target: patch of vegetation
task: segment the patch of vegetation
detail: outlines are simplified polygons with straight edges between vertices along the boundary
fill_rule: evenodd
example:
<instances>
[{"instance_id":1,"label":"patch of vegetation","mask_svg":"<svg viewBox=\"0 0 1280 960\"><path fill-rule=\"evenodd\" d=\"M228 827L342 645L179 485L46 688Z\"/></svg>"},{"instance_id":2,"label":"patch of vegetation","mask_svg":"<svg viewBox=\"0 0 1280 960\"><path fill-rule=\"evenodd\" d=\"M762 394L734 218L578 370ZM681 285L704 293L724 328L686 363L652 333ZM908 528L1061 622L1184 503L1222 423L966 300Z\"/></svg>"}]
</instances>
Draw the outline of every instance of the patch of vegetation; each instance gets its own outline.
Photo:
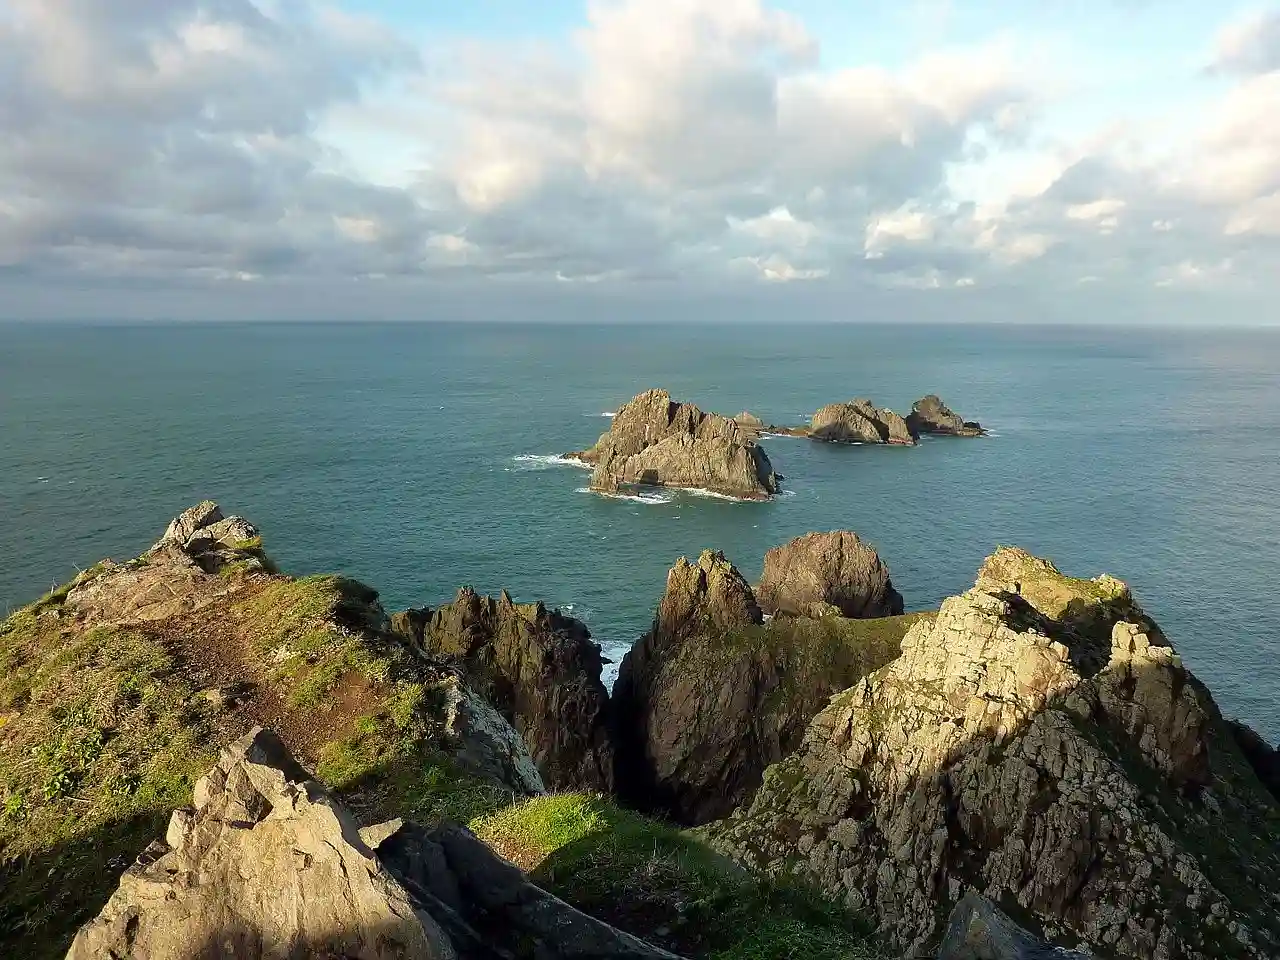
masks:
<instances>
[{"instance_id":1,"label":"patch of vegetation","mask_svg":"<svg viewBox=\"0 0 1280 960\"><path fill-rule=\"evenodd\" d=\"M687 834L619 808L598 795L562 794L536 798L471 821L470 827L490 845L529 870L535 882L579 908L624 929L686 955L721 960L837 960L887 957L874 940L866 923L808 889L759 879L741 870Z\"/></svg>"},{"instance_id":2,"label":"patch of vegetation","mask_svg":"<svg viewBox=\"0 0 1280 960\"><path fill-rule=\"evenodd\" d=\"M358 719L352 732L322 747L316 774L336 791L365 825L398 816L413 819L426 825L446 820L462 824L508 805L517 799L512 792L464 773L450 757L439 748L442 699L439 690L408 682L385 700L378 712Z\"/></svg>"},{"instance_id":3,"label":"patch of vegetation","mask_svg":"<svg viewBox=\"0 0 1280 960\"><path fill-rule=\"evenodd\" d=\"M316 707L348 674L359 673L372 684L389 683L403 668L410 655L400 644L365 631L382 626L383 615L376 603L376 592L352 579L336 576L315 576L299 579L280 579L233 605L231 609L252 644L273 667L277 680L288 681L290 705L301 708Z\"/></svg>"},{"instance_id":4,"label":"patch of vegetation","mask_svg":"<svg viewBox=\"0 0 1280 960\"><path fill-rule=\"evenodd\" d=\"M47 598L0 623L0 703L13 712L0 734L0 942L5 954L40 959L62 957L75 930L99 910L122 870L149 841L161 835L172 808L188 803L193 783L213 761L221 735L207 704L198 704L164 648L143 632L106 626L83 632L50 615Z\"/></svg>"}]
</instances>

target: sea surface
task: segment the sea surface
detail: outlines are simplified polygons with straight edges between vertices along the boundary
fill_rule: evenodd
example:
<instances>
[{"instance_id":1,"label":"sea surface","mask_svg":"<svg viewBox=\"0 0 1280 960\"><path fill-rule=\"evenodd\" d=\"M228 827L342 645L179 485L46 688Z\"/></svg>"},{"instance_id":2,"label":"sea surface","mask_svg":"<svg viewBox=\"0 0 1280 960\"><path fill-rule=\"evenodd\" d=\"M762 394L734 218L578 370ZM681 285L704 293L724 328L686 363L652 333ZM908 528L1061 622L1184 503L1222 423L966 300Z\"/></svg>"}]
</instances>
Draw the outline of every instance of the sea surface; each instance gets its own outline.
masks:
<instances>
[{"instance_id":1,"label":"sea surface","mask_svg":"<svg viewBox=\"0 0 1280 960\"><path fill-rule=\"evenodd\" d=\"M910 610L928 608L969 587L982 560L999 544L1018 544L1080 577L1107 571L1125 580L1226 710L1280 740L1280 332L1013 326L805 325L782 321L774 326L660 324L603 327L468 324L0 326L0 611L26 602L104 556L124 559L143 551L184 507L208 497L260 525L269 551L289 573L342 571L378 588L388 609L447 602L463 584L561 607L584 620L615 661L647 627L674 559L719 548L754 580L766 550L808 531L849 528L877 546ZM768 422L799 423L824 403L862 396L903 411L929 391L993 431L986 439L928 438L916 448L822 445L788 437L764 440L786 491L772 503L745 503L659 490L632 501L587 493L587 472L555 462L555 455L592 444L620 404L651 385L728 415L747 408Z\"/></svg>"}]
</instances>

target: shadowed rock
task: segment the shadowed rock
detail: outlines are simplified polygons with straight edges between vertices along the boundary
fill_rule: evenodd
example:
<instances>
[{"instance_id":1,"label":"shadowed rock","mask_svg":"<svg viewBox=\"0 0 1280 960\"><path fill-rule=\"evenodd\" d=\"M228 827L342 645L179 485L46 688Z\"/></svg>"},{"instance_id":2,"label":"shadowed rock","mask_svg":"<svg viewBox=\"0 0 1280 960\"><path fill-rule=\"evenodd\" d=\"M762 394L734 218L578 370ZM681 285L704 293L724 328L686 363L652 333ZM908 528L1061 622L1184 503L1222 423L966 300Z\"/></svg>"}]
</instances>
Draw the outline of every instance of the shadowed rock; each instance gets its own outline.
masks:
<instances>
[{"instance_id":1,"label":"shadowed rock","mask_svg":"<svg viewBox=\"0 0 1280 960\"><path fill-rule=\"evenodd\" d=\"M810 533L765 553L763 575L755 593L763 612L818 617L832 613L854 618L895 616L903 613L903 597L893 588L887 569L874 549L848 530L826 533Z\"/></svg>"},{"instance_id":2,"label":"shadowed rock","mask_svg":"<svg viewBox=\"0 0 1280 960\"><path fill-rule=\"evenodd\" d=\"M1050 935L1085 942L1105 954L1141 958L1264 958L1280 951L1280 837L1273 803L1246 765L1233 761L1234 745L1211 700L1117 579L1074 580L1021 551L1001 550L987 562L975 589L944 601L937 619L916 624L903 640L901 657L838 695L812 720L799 750L768 770L751 804L703 830L716 847L745 863L778 873L795 871L836 897L875 912L884 933L906 951L927 951L941 936L940 917L965 886L1031 913Z\"/></svg>"},{"instance_id":3,"label":"shadowed rock","mask_svg":"<svg viewBox=\"0 0 1280 960\"><path fill-rule=\"evenodd\" d=\"M80 929L67 960L212 960L228 956L246 960L304 957L373 960L511 960L517 957L618 960L671 960L672 955L587 916L530 883L517 868L499 858L465 829L446 825L431 831L401 820L360 830L349 812L301 769L274 735L257 728L223 752L218 764L195 786L194 808L174 811L164 842L154 842L126 874L100 915Z\"/></svg>"},{"instance_id":4,"label":"shadowed rock","mask_svg":"<svg viewBox=\"0 0 1280 960\"><path fill-rule=\"evenodd\" d=\"M652 628L624 658L613 694L619 794L628 805L692 825L722 816L748 799L759 785L764 767L795 748L805 725L832 694L895 657L907 620L850 620L835 615L818 620L790 616L765 623L749 584L722 554L707 551L694 564L682 558L672 569Z\"/></svg>"},{"instance_id":5,"label":"shadowed rock","mask_svg":"<svg viewBox=\"0 0 1280 960\"><path fill-rule=\"evenodd\" d=\"M1088 960L1087 955L1048 944L1019 926L989 901L970 890L960 901L953 912L938 955L938 960Z\"/></svg>"},{"instance_id":6,"label":"shadowed rock","mask_svg":"<svg viewBox=\"0 0 1280 960\"><path fill-rule=\"evenodd\" d=\"M811 439L826 442L913 445L917 440L905 420L888 408L876 408L870 400L859 398L847 403L836 403L825 406L815 413L810 424L809 435Z\"/></svg>"},{"instance_id":7,"label":"shadowed rock","mask_svg":"<svg viewBox=\"0 0 1280 960\"><path fill-rule=\"evenodd\" d=\"M741 429L735 420L699 410L694 404L673 402L665 390L649 390L620 407L608 430L591 449L566 455L595 466L591 487L602 492L614 492L624 483L699 489L746 499L766 499L778 491L778 481L766 452L754 442L759 431Z\"/></svg>"},{"instance_id":8,"label":"shadowed rock","mask_svg":"<svg viewBox=\"0 0 1280 960\"><path fill-rule=\"evenodd\" d=\"M955 413L937 396L930 394L913 403L912 411L906 418L907 427L916 435L924 433L969 437L981 436L984 432L979 423L965 420Z\"/></svg>"},{"instance_id":9,"label":"shadowed rock","mask_svg":"<svg viewBox=\"0 0 1280 960\"><path fill-rule=\"evenodd\" d=\"M515 604L505 590L497 599L480 595L464 587L453 602L436 609L410 610L393 616L391 629L429 655L447 658L459 664L472 687L496 706L521 734L550 790L589 789L611 792L613 788L613 754L608 732L608 693L601 680L602 662L599 646L593 642L584 624L555 610L548 611L543 604Z\"/></svg>"}]
</instances>

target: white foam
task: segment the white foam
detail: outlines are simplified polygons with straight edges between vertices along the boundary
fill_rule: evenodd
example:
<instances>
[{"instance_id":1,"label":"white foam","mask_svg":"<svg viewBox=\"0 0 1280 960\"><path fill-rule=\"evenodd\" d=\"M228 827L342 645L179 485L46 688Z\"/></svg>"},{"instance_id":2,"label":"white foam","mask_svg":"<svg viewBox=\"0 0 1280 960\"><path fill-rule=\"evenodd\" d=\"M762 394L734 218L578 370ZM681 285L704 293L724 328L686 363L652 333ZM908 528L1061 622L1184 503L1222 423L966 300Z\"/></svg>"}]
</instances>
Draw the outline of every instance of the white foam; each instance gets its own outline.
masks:
<instances>
[{"instance_id":1,"label":"white foam","mask_svg":"<svg viewBox=\"0 0 1280 960\"><path fill-rule=\"evenodd\" d=\"M558 455L548 455L524 454L513 457L513 461L523 465L520 469L531 470L540 470L560 466L567 466L590 470L593 466L578 460Z\"/></svg>"},{"instance_id":2,"label":"white foam","mask_svg":"<svg viewBox=\"0 0 1280 960\"><path fill-rule=\"evenodd\" d=\"M762 438L783 439L809 439L801 435L795 434L773 433L765 432L760 435Z\"/></svg>"},{"instance_id":3,"label":"white foam","mask_svg":"<svg viewBox=\"0 0 1280 960\"><path fill-rule=\"evenodd\" d=\"M755 502L754 498L743 498L711 491L699 488L674 488L690 495L698 497L718 499L738 503L751 502Z\"/></svg>"},{"instance_id":4,"label":"white foam","mask_svg":"<svg viewBox=\"0 0 1280 960\"><path fill-rule=\"evenodd\" d=\"M796 496L796 491L793 489L782 489L775 495L780 498L788 498Z\"/></svg>"},{"instance_id":5,"label":"white foam","mask_svg":"<svg viewBox=\"0 0 1280 960\"><path fill-rule=\"evenodd\" d=\"M45 477L37 477L35 482L44 483L48 483L49 479Z\"/></svg>"},{"instance_id":6,"label":"white foam","mask_svg":"<svg viewBox=\"0 0 1280 960\"><path fill-rule=\"evenodd\" d=\"M648 505L660 505L672 503L673 498L670 494L650 493L638 493L634 494L597 491L587 487L577 488L578 493L586 493L613 499L642 503Z\"/></svg>"},{"instance_id":7,"label":"white foam","mask_svg":"<svg viewBox=\"0 0 1280 960\"><path fill-rule=\"evenodd\" d=\"M602 417L611 419L617 416L616 411L605 411L600 414L601 418Z\"/></svg>"}]
</instances>

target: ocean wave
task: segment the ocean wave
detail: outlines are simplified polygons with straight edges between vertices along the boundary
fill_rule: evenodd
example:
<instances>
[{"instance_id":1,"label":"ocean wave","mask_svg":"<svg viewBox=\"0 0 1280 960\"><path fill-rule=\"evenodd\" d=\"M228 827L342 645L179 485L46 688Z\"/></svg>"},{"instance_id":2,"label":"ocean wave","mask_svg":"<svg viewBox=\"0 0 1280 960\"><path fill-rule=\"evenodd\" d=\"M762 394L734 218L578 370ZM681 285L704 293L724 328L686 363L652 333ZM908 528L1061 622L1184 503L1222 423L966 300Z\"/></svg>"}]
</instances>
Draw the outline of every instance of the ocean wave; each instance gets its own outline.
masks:
<instances>
[{"instance_id":1,"label":"ocean wave","mask_svg":"<svg viewBox=\"0 0 1280 960\"><path fill-rule=\"evenodd\" d=\"M599 414L599 416L611 419L616 417L616 411L606 411Z\"/></svg>"},{"instance_id":2,"label":"ocean wave","mask_svg":"<svg viewBox=\"0 0 1280 960\"><path fill-rule=\"evenodd\" d=\"M784 489L779 491L775 496L779 498L790 498L796 496L796 491L793 489Z\"/></svg>"},{"instance_id":3,"label":"ocean wave","mask_svg":"<svg viewBox=\"0 0 1280 960\"><path fill-rule=\"evenodd\" d=\"M759 435L763 438L782 439L809 439L801 435L793 434L764 432Z\"/></svg>"},{"instance_id":4,"label":"ocean wave","mask_svg":"<svg viewBox=\"0 0 1280 960\"><path fill-rule=\"evenodd\" d=\"M664 493L613 493L593 490L589 486L576 489L580 493L586 493L613 499L642 503L648 505L661 505L671 503L675 499L672 495Z\"/></svg>"},{"instance_id":5,"label":"ocean wave","mask_svg":"<svg viewBox=\"0 0 1280 960\"><path fill-rule=\"evenodd\" d=\"M559 455L547 455L525 454L513 457L513 461L522 465L521 469L530 470L539 470L562 466L566 466L590 470L592 466L581 461Z\"/></svg>"},{"instance_id":6,"label":"ocean wave","mask_svg":"<svg viewBox=\"0 0 1280 960\"><path fill-rule=\"evenodd\" d=\"M698 488L673 488L689 495L698 497L724 500L737 503L756 502L754 498L746 498L729 495Z\"/></svg>"}]
</instances>

